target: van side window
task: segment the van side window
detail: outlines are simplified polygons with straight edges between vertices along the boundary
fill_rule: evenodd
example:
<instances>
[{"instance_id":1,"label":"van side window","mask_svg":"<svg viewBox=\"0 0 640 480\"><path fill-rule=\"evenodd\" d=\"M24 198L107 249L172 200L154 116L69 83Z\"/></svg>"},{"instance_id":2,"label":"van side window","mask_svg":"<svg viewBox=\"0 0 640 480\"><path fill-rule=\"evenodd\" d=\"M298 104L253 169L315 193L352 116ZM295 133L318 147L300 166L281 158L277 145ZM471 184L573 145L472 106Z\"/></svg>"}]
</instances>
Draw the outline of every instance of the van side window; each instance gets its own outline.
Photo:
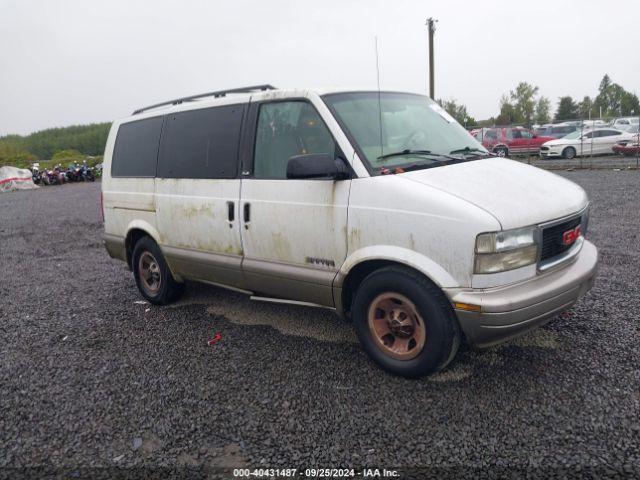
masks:
<instances>
[{"instance_id":1,"label":"van side window","mask_svg":"<svg viewBox=\"0 0 640 480\"><path fill-rule=\"evenodd\" d=\"M323 153L334 155L336 150L336 145L330 133L318 113L312 105L303 101L269 103L261 105L257 125L254 159L254 177L261 178L286 179L286 169L289 158L294 155Z\"/></svg>"},{"instance_id":2,"label":"van side window","mask_svg":"<svg viewBox=\"0 0 640 480\"><path fill-rule=\"evenodd\" d=\"M170 114L166 116L158 167L158 177L165 178L216 179L235 178L237 174L239 137L244 109L243 105L224 106L194 110Z\"/></svg>"},{"instance_id":3,"label":"van side window","mask_svg":"<svg viewBox=\"0 0 640 480\"><path fill-rule=\"evenodd\" d=\"M153 117L147 119L121 124L117 133L112 160L111 173L112 177L155 177L158 152L163 117Z\"/></svg>"}]
</instances>

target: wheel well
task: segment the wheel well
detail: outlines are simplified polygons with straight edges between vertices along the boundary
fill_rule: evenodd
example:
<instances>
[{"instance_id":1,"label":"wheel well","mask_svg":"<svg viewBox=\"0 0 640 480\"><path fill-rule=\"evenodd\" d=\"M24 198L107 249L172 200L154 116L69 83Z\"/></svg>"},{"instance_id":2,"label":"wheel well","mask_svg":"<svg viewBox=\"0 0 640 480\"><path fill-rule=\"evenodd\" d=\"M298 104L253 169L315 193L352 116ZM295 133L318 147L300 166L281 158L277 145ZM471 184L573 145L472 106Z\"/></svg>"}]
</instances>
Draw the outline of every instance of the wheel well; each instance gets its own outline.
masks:
<instances>
[{"instance_id":1,"label":"wheel well","mask_svg":"<svg viewBox=\"0 0 640 480\"><path fill-rule=\"evenodd\" d=\"M493 147L493 151L495 151L499 149L503 149L507 151L509 150L507 145L503 144L498 144Z\"/></svg>"},{"instance_id":2,"label":"wheel well","mask_svg":"<svg viewBox=\"0 0 640 480\"><path fill-rule=\"evenodd\" d=\"M142 238L146 236L150 236L146 231L139 229L131 229L127 234L125 241L126 258L129 268L132 268L132 256L133 250L137 242Z\"/></svg>"},{"instance_id":3,"label":"wheel well","mask_svg":"<svg viewBox=\"0 0 640 480\"><path fill-rule=\"evenodd\" d=\"M370 274L377 270L390 266L397 266L414 271L425 278L430 282L437 286L435 282L418 270L402 263L388 260L369 260L358 264L350 270L343 283L342 290L342 307L346 316L350 315L350 310L354 295L362 281Z\"/></svg>"}]
</instances>

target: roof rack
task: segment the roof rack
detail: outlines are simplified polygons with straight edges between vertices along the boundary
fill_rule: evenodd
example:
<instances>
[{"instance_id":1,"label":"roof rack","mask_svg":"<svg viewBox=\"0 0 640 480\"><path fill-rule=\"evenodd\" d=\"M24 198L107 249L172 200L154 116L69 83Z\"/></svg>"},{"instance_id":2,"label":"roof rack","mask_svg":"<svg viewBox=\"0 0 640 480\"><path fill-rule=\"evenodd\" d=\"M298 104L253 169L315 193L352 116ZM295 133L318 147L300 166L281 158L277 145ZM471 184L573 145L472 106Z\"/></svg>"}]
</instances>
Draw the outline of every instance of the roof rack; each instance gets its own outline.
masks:
<instances>
[{"instance_id":1,"label":"roof rack","mask_svg":"<svg viewBox=\"0 0 640 480\"><path fill-rule=\"evenodd\" d=\"M260 85L224 90L217 91L180 98L156 104L135 110L132 115L136 115L145 111L167 105L177 105L189 101L212 96L216 98L223 97L228 94L237 93L249 93L257 91L275 90L277 88L268 84Z\"/></svg>"}]
</instances>

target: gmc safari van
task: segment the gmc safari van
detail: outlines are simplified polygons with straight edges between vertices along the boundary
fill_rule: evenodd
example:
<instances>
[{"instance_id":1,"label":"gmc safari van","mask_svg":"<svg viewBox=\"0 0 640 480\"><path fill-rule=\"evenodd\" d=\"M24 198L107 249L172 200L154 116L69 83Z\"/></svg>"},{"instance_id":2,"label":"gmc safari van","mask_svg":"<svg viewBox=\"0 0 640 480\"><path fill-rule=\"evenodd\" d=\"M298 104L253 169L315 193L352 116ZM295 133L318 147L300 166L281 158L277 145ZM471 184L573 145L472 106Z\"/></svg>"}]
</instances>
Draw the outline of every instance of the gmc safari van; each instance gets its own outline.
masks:
<instances>
[{"instance_id":1,"label":"gmc safari van","mask_svg":"<svg viewBox=\"0 0 640 480\"><path fill-rule=\"evenodd\" d=\"M435 102L422 95L399 92L280 90L265 85L182 98L135 111L130 117L114 122L106 144L103 181L104 243L109 254L128 263L142 296L155 305L176 301L186 279L242 291L258 299L327 307L352 321L365 352L384 369L405 376L418 376L437 371L453 359L462 339L478 347L490 346L522 334L572 306L592 285L598 259L596 247L586 239L590 203L582 188L559 176L518 162L494 157Z\"/></svg>"}]
</instances>

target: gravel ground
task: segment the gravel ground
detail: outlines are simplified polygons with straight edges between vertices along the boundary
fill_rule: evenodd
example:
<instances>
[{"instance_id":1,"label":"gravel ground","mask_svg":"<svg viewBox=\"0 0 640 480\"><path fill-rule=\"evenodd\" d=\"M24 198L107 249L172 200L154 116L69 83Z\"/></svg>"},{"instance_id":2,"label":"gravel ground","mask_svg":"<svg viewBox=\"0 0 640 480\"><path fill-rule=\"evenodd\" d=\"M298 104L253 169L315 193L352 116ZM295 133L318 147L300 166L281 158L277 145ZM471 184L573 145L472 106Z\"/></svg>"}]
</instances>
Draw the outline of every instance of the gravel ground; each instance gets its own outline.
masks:
<instances>
[{"instance_id":1,"label":"gravel ground","mask_svg":"<svg viewBox=\"0 0 640 480\"><path fill-rule=\"evenodd\" d=\"M486 351L463 349L452 367L430 379L408 380L385 374L369 361L356 342L350 325L326 311L252 302L240 294L190 284L185 297L174 307L157 307L142 303L131 274L122 263L109 258L100 243L99 184L77 184L0 195L0 476L84 478L169 476L231 478L231 467L354 467L401 468L401 478L517 475L591 477L640 475L640 331L639 192L640 171L582 171L562 173L585 187L592 200L590 235L602 254L596 287L569 312L523 338ZM223 339L211 347L206 342L219 331Z\"/></svg>"},{"instance_id":2,"label":"gravel ground","mask_svg":"<svg viewBox=\"0 0 640 480\"><path fill-rule=\"evenodd\" d=\"M640 163L640 159L634 156L630 157L618 155L605 155L607 156L589 157L579 157L569 160L557 158L542 159L538 157L516 157L515 159L541 168L553 170L564 169L638 169Z\"/></svg>"}]
</instances>

